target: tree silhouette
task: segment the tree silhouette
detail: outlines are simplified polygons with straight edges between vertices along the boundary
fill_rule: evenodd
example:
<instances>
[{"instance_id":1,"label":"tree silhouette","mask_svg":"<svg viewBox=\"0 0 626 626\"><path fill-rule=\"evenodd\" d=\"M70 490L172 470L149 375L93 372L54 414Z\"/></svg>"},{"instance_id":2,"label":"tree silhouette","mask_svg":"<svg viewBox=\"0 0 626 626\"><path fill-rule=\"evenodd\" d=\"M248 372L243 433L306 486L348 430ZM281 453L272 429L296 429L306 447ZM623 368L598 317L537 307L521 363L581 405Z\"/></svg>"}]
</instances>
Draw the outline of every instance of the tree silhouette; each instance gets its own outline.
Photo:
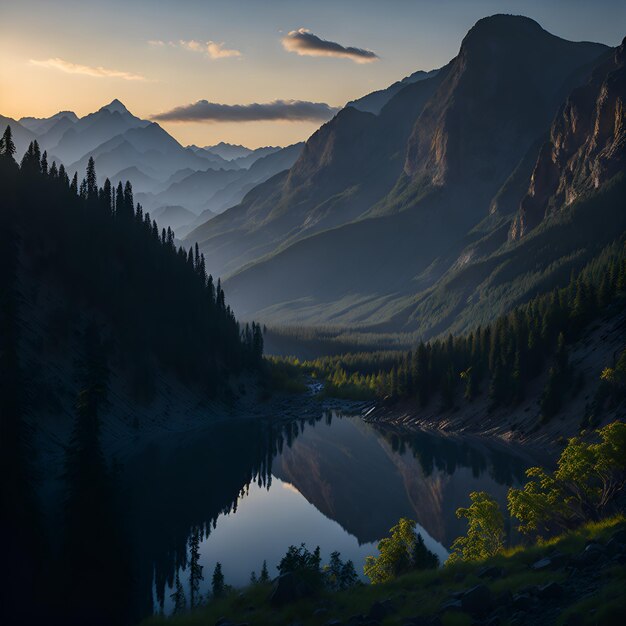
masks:
<instances>
[{"instance_id":1,"label":"tree silhouette","mask_svg":"<svg viewBox=\"0 0 626 626\"><path fill-rule=\"evenodd\" d=\"M212 581L212 594L214 598L219 598L223 596L225 590L224 577L222 571L222 566L218 561L213 572Z\"/></svg>"},{"instance_id":2,"label":"tree silhouette","mask_svg":"<svg viewBox=\"0 0 626 626\"><path fill-rule=\"evenodd\" d=\"M0 155L6 158L13 160L16 149L12 136L12 131L10 125L8 125L5 130L1 140L0 141Z\"/></svg>"},{"instance_id":3,"label":"tree silhouette","mask_svg":"<svg viewBox=\"0 0 626 626\"><path fill-rule=\"evenodd\" d=\"M199 548L200 544L200 533L198 529L194 529L189 539L190 553L190 574L189 578L190 592L190 608L195 608L198 602L200 595L200 584L204 577L202 572L204 567L199 564L200 554Z\"/></svg>"}]
</instances>

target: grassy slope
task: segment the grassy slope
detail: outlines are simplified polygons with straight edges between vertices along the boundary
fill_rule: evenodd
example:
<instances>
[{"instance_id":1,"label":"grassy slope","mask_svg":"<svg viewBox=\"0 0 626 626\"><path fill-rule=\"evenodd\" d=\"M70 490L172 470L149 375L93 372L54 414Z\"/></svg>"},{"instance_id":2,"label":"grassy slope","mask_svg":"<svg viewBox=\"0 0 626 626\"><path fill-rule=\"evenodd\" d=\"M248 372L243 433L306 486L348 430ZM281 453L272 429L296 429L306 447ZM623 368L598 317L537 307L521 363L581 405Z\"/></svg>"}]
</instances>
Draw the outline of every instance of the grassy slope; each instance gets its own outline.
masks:
<instances>
[{"instance_id":1,"label":"grassy slope","mask_svg":"<svg viewBox=\"0 0 626 626\"><path fill-rule=\"evenodd\" d=\"M302 626L324 624L331 618L346 620L357 614L367 614L374 601L390 599L397 611L382 622L386 625L403 624L408 617L437 615L442 604L455 592L465 590L482 583L487 584L495 596L508 592L515 594L529 586L555 581L561 583L565 589L565 597L559 601L547 601L538 607L539 617L534 619L528 614L529 623L550 623L565 624L572 614L582 618L577 624L619 624L625 608L626 565L610 564L601 570L597 565L592 566L590 574L584 572L572 578L565 569L545 571L534 571L529 567L544 555L556 550L567 555L576 555L584 549L586 542L593 539L604 543L618 530L626 528L626 518L619 516L602 522L588 525L576 531L533 546L514 548L499 556L477 563L460 563L444 567L438 570L409 574L385 585L361 586L354 589L292 604L280 610L272 609L267 601L271 589L270 585L257 585L232 593L225 598L193 612L171 618L153 617L144 622L144 626L211 626L221 617L226 616L235 623L274 625L299 622ZM472 624L470 616L464 613L448 611L442 615L443 625ZM493 565L503 568L503 575L493 580L480 579L477 574L482 567ZM313 616L314 611L321 606L328 610L322 615Z\"/></svg>"}]
</instances>

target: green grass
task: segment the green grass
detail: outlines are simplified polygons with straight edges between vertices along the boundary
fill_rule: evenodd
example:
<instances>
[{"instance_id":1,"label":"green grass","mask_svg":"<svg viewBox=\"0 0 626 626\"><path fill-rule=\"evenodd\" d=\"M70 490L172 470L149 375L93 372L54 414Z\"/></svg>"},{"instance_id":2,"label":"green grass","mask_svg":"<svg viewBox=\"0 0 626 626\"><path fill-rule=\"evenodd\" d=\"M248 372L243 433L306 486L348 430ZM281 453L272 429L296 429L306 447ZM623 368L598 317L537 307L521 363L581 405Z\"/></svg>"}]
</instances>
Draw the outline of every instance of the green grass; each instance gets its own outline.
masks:
<instances>
[{"instance_id":1,"label":"green grass","mask_svg":"<svg viewBox=\"0 0 626 626\"><path fill-rule=\"evenodd\" d=\"M530 585L541 585L552 581L563 582L568 574L563 570L534 572L529 566L548 552L555 550L569 555L582 552L587 541L592 539L606 542L618 528L626 528L626 517L620 515L615 517L587 525L575 531L529 546L519 546L482 562L460 562L435 570L411 573L383 585L362 585L347 591L335 593L322 593L316 598L297 602L281 609L272 609L267 601L271 591L271 584L257 584L242 590L234 590L226 597L193 612L169 618L153 617L145 621L143 626L211 626L221 617L226 617L236 623L262 624L268 626L298 622L305 626L320 625L333 618L346 620L355 614L366 614L376 600L391 600L396 611L382 623L386 626L401 624L406 617L433 615L438 612L443 602L455 591L460 591L481 583L487 584L495 595L507 592L513 594ZM626 566L616 566L607 572L606 581L598 593L580 600L564 608L559 624L565 624L569 615L577 614L585 617L582 624L620 624L624 609L624 589L626 585ZM447 611L442 617L443 624L451 626L461 626L472 623L468 615ZM503 568L503 575L495 580L482 579L477 576L481 567L495 565ZM321 606L329 610L322 616L313 616L313 611Z\"/></svg>"}]
</instances>

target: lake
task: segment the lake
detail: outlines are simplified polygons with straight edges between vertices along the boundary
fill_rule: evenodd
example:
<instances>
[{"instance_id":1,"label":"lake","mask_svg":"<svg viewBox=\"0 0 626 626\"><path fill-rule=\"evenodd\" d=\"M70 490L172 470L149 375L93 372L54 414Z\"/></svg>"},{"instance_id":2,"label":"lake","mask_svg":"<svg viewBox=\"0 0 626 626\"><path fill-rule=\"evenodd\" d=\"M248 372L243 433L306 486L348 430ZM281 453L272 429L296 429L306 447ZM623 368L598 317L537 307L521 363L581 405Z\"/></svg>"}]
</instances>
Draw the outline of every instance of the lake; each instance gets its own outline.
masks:
<instances>
[{"instance_id":1,"label":"lake","mask_svg":"<svg viewBox=\"0 0 626 626\"><path fill-rule=\"evenodd\" d=\"M368 423L360 418L327 414L322 418L277 426L240 422L188 436L166 447L152 446L126 468L128 500L134 512L135 557L143 582L153 581L142 590L144 611L148 602L155 611L171 612L174 575L177 570L188 595L187 541L192 528L202 529L201 560L204 577L200 592L207 594L215 564L220 561L227 585L246 586L253 571L258 575L265 560L271 576L289 546L305 543L310 550L320 545L323 563L335 549L345 559L351 559L361 577L366 556L377 554L377 543L402 516L415 520L428 548L444 562L453 539L466 531L464 521L456 518L456 508L467 505L470 491L487 490L505 506L507 488L523 481L525 468L535 463L523 452L500 443Z\"/></svg>"}]
</instances>

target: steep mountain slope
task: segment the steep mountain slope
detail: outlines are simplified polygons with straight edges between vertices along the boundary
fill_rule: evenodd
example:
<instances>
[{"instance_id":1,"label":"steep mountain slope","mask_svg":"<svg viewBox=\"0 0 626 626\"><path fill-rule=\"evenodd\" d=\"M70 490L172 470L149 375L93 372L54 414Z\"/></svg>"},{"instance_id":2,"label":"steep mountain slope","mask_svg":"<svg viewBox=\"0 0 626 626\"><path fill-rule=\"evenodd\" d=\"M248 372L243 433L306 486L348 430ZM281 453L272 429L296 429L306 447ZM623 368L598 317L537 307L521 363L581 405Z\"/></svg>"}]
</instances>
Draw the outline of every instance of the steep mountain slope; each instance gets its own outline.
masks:
<instances>
[{"instance_id":1,"label":"steep mountain slope","mask_svg":"<svg viewBox=\"0 0 626 626\"><path fill-rule=\"evenodd\" d=\"M464 249L484 239L484 250L493 250L506 241L506 228L502 229L501 216L476 227L489 215L494 199L516 171L529 172L533 147L537 146L567 93L586 78L594 61L608 49L599 44L569 42L552 35L528 18L498 15L479 21L463 40L459 55L434 77L405 88L386 106L376 120L384 120L386 110L408 90L415 90L436 81L435 88L413 119L411 135L403 143L407 153L393 189L383 197L369 194L369 205L359 221L311 237L282 248L274 243L272 255L236 273L229 279L236 309L245 315L260 312L270 320L297 322L401 323L395 316L418 293L426 291L457 263ZM292 220L299 207L292 203L282 207ZM292 181L299 163L288 174ZM232 216L238 216L242 207L235 208ZM233 264L222 266L232 272ZM275 202L274 213L282 206Z\"/></svg>"},{"instance_id":2,"label":"steep mountain slope","mask_svg":"<svg viewBox=\"0 0 626 626\"><path fill-rule=\"evenodd\" d=\"M358 99L348 102L346 106L352 107L364 112L372 113L377 115L386 103L404 87L408 85L436 75L439 70L432 70L428 72L419 70L386 88L368 94Z\"/></svg>"},{"instance_id":3,"label":"steep mountain slope","mask_svg":"<svg viewBox=\"0 0 626 626\"><path fill-rule=\"evenodd\" d=\"M267 180L277 174L291 168L301 153L304 145L303 141L271 152L256 159L248 169L242 169L238 178L231 182L211 196L204 206L208 208L213 212L218 213L241 202L247 193L255 186ZM237 163L241 162L237 158Z\"/></svg>"},{"instance_id":4,"label":"steep mountain slope","mask_svg":"<svg viewBox=\"0 0 626 626\"><path fill-rule=\"evenodd\" d=\"M434 93L442 73L405 87L388 102L378 116L347 107L329 122L325 124L307 141L299 158L287 174L278 176L252 190L240 204L190 234L187 239L199 243L207 256L207 262L216 274L227 274L273 250L310 234L350 222L364 213L372 204L389 192L402 170L405 144L415 119L430 96Z\"/></svg>"},{"instance_id":5,"label":"steep mountain slope","mask_svg":"<svg viewBox=\"0 0 626 626\"><path fill-rule=\"evenodd\" d=\"M513 225L511 235L513 239L522 237L551 213L571 204L584 193L598 188L626 167L626 38L621 46L605 62L595 69L593 75L587 84L573 91L552 124L549 141L543 145L533 172L529 188L520 205L520 212Z\"/></svg>"}]
</instances>

